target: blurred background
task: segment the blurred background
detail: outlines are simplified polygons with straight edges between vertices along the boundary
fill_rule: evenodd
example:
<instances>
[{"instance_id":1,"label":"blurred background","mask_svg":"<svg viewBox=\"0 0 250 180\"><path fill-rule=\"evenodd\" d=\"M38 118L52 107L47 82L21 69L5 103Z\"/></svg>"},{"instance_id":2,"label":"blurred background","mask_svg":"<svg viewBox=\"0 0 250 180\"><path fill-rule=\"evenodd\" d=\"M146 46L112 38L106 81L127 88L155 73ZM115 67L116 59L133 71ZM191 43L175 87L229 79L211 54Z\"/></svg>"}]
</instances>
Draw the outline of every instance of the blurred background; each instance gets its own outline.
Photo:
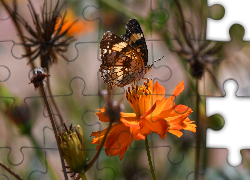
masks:
<instances>
[{"instance_id":1,"label":"blurred background","mask_svg":"<svg viewBox=\"0 0 250 180\"><path fill-rule=\"evenodd\" d=\"M150 0L69 0L60 2L60 4L66 3L61 10L62 14L67 11L66 20L70 22L78 19L75 25L75 31L69 32L68 36L73 36L77 39L69 45L68 50L64 54L69 60L65 60L58 55L58 62L51 65L49 70L52 95L66 124L80 125L83 129L87 156L95 152L96 145L91 144L93 137L89 137L92 132L103 130L109 124L100 122L95 112L104 105L104 101L97 93L106 88L98 69L101 64L99 43L104 33L109 30L119 36L125 33L125 24L132 18L136 18L139 22L144 33L149 54L149 65L155 60L164 56L162 60L155 63L153 68L145 77L159 82L166 90L166 98L171 95L175 87L180 81L184 81L185 87L184 91L176 100L176 104L183 104L192 108L193 113L188 117L198 125L197 134L187 131L183 131L183 136L179 138L169 133L164 141L154 133L149 136L150 150L157 179L171 180L194 179L249 179L250 155L249 150L242 150L243 162L238 168L231 167L227 162L228 149L214 149L206 148L206 127L218 130L222 128L224 124L223 116L217 115L207 118L206 115L205 96L224 96L223 83L227 78L235 78L239 85L238 96L249 96L250 92L249 85L249 52L250 44L242 41L244 30L242 26L234 25L230 30L231 42L216 42L206 41L206 18L219 19L223 17L225 11L219 7L208 8L205 0L176 1ZM32 68L27 58L22 57L25 53L18 33L12 20L1 4L0 9L0 106L0 160L25 179L63 179L63 175L56 143L47 112L39 91L35 91L33 84L28 84L32 75ZM86 173L87 179L132 179L152 179L149 168L144 142L134 140L121 162L118 156L108 157L103 150L95 165ZM25 0L17 0L17 12L34 28L34 24ZM123 88L116 88L115 99L120 100L123 96L124 112L134 112L125 97L127 86ZM197 139L198 135L200 144L199 170L202 175L195 178L195 173L197 161ZM40 18L43 1L39 0L31 0ZM6 171L0 168L0 179L14 179ZM40 61L38 57L33 61L35 66L40 66ZM8 4L13 9L12 0L8 0ZM55 115L56 120L60 124L60 116ZM25 36L30 36L21 25ZM52 7L56 6L56 1L52 1ZM143 84L142 80L136 84ZM51 106L55 113L55 107Z\"/></svg>"}]
</instances>

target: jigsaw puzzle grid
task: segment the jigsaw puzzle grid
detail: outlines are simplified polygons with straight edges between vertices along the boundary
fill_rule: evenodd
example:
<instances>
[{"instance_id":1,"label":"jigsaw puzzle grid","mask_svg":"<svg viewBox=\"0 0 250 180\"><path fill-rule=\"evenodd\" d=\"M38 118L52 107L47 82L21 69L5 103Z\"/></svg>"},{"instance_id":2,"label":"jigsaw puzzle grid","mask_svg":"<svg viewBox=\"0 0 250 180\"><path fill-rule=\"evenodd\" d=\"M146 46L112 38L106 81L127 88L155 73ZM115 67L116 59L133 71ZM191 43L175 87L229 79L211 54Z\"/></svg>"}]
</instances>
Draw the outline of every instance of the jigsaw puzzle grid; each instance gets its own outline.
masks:
<instances>
[{"instance_id":1,"label":"jigsaw puzzle grid","mask_svg":"<svg viewBox=\"0 0 250 180\"><path fill-rule=\"evenodd\" d=\"M71 43L64 55L68 57L68 62L58 56L58 63L53 63L49 70L51 87L53 96L61 113L61 117L57 114L54 105L55 118L59 125L62 117L67 125L80 125L83 130L87 156L96 153L96 144L91 144L92 138L91 133L102 130L109 124L101 122L95 112L104 106L104 101L99 92L107 88L100 74L99 69L101 62L100 53L100 42L103 35L106 31L110 31L120 37L125 31L125 24L132 18L136 18L140 23L147 42L149 65L155 60L164 56L162 60L155 62L151 71L144 76L158 82L165 88L165 97L170 97L179 82L184 81L185 89L175 100L176 104L182 104L189 107L193 110L189 117L197 126L197 132L183 131L183 136L179 138L169 132L163 141L155 132L148 136L151 155L155 172L157 179L168 179L172 180L193 179L250 179L249 167L250 159L249 150L242 150L243 161L241 165L237 167L230 166L227 159L228 149L206 148L206 128L218 130L224 126L223 116L217 115L206 117L206 97L224 95L223 84L226 79L233 78L239 83L238 96L249 96L250 91L249 86L249 43L241 41L245 31L241 26L235 25L229 31L232 41L228 42L206 41L206 24L207 18L220 19L224 13L219 7L208 8L206 0L177 1L149 0L141 1L83 0L85 1L68 1L62 11L68 10L68 16L72 16L84 27L79 27L82 32L77 32L73 35L77 40ZM63 179L61 163L54 135L44 103L40 93L34 90L34 86L29 83L32 76L32 66L28 64L28 59L22 56L25 52L13 22L0 2L0 51L1 55L0 72L0 161L5 164L25 179ZM133 141L121 161L118 156L107 156L103 149L97 161L86 173L87 179L152 179L148 162L144 141ZM115 89L115 100L123 98L124 112L134 112L125 97L125 92L130 85ZM23 16L26 21L33 26L32 19L28 10L26 0L17 1L18 13ZM0 179L16 179L6 171L0 167ZM22 119L28 120L31 133L23 132ZM43 2L31 0L39 13ZM196 155L199 147L199 172L196 172ZM33 61L36 67L41 66L38 58ZM185 22L181 17L180 10L176 2L181 6ZM198 148L196 143L199 135L201 143ZM198 110L196 105L197 97L199 101ZM143 80L135 83L143 85ZM45 86L49 83L45 79ZM199 121L197 125L197 113ZM53 6L57 3L53 1Z\"/></svg>"}]
</instances>

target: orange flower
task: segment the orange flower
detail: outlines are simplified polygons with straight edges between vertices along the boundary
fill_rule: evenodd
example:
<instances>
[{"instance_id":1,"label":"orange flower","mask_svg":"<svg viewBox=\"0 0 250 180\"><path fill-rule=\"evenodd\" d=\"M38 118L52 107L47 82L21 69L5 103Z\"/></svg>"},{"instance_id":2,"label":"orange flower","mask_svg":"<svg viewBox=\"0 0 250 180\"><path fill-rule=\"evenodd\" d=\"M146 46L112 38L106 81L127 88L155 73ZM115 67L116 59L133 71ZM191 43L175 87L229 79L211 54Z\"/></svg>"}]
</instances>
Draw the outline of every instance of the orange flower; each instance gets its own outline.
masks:
<instances>
[{"instance_id":1,"label":"orange flower","mask_svg":"<svg viewBox=\"0 0 250 180\"><path fill-rule=\"evenodd\" d=\"M95 28L93 22L88 22L90 21L79 19L80 20L76 21L77 18L72 10L68 10L65 18L64 23L61 29L59 34L60 34L66 30L71 26L73 26L67 31L67 35L70 36L72 36L81 35L85 33L92 32ZM62 19L63 18L59 17L56 23L55 30L57 30L58 29L60 24L61 24ZM72 24L75 20L76 22L73 24Z\"/></svg>"},{"instance_id":2,"label":"orange flower","mask_svg":"<svg viewBox=\"0 0 250 180\"><path fill-rule=\"evenodd\" d=\"M183 133L179 130L185 129L196 133L196 125L188 118L189 114L193 112L190 108L184 105L175 105L174 99L184 90L184 82L180 82L176 87L171 97L165 98L165 88L156 82L153 87L152 79L149 83L145 83L144 82L145 86L136 86L136 89L132 84L132 90L128 89L126 92L126 97L133 109L135 113L121 113L120 122L113 124L105 142L104 147L108 156L114 156L119 154L120 160L123 158L124 154L129 147L133 140L145 140L146 135L150 135L152 131L156 133L164 140L168 131L178 137L181 137ZM104 136L107 129L93 133L90 135L96 137L92 140L92 144L97 144L97 150ZM105 113L105 108L102 108L97 114L101 122L109 122L109 117Z\"/></svg>"}]
</instances>

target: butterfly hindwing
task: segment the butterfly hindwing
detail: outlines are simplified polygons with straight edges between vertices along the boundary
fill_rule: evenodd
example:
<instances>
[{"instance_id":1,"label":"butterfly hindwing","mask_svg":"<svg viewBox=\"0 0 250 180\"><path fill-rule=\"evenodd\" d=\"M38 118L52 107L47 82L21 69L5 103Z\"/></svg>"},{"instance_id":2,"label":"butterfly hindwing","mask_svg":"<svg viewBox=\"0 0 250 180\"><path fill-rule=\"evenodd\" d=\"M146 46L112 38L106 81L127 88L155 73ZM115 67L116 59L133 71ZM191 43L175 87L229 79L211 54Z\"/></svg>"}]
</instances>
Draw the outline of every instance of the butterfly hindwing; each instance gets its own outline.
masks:
<instances>
[{"instance_id":1,"label":"butterfly hindwing","mask_svg":"<svg viewBox=\"0 0 250 180\"><path fill-rule=\"evenodd\" d=\"M152 67L152 65L148 66L148 52L146 42L141 28L138 21L135 19L130 19L126 25L126 34L122 35L121 38L109 31L104 34L100 43L102 63L100 67L101 76L109 87L109 88L122 87L131 83L135 81L141 80L144 76Z\"/></svg>"},{"instance_id":2,"label":"butterfly hindwing","mask_svg":"<svg viewBox=\"0 0 250 180\"><path fill-rule=\"evenodd\" d=\"M122 87L133 82L137 79L138 74L142 72L144 68L144 64L143 60L139 54L126 42L122 39L111 32L109 31L104 34L104 35L100 43L101 53L102 65L101 63L100 69L101 75L104 80L111 88L116 86L121 87Z\"/></svg>"}]
</instances>

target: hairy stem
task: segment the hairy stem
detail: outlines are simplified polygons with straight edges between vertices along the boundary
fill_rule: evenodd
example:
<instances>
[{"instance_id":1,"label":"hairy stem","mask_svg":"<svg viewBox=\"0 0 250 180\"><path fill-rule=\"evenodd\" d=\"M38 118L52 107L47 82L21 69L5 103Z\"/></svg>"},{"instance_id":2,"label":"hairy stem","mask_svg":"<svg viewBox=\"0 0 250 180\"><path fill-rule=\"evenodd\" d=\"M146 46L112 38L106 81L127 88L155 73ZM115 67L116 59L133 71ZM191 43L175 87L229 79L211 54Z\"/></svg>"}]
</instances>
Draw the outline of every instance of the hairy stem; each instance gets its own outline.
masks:
<instances>
[{"instance_id":1,"label":"hairy stem","mask_svg":"<svg viewBox=\"0 0 250 180\"><path fill-rule=\"evenodd\" d=\"M200 101L199 90L199 80L200 79L196 78L196 123L197 127L196 136L196 157L195 172L196 170L195 176L195 180L198 180L199 179L199 175L198 171L199 173L200 163L200 152L201 148L200 150L201 136L201 127L199 125L199 105Z\"/></svg>"},{"instance_id":2,"label":"hairy stem","mask_svg":"<svg viewBox=\"0 0 250 180\"><path fill-rule=\"evenodd\" d=\"M0 166L2 167L12 175L19 180L25 180L23 178L18 175L12 170L10 168L0 161Z\"/></svg>"},{"instance_id":3,"label":"hairy stem","mask_svg":"<svg viewBox=\"0 0 250 180\"><path fill-rule=\"evenodd\" d=\"M149 147L148 140L148 139L146 135L145 142L145 143L147 154L149 164L151 173L153 180L156 180L156 175L155 177L154 169L151 158Z\"/></svg>"},{"instance_id":4,"label":"hairy stem","mask_svg":"<svg viewBox=\"0 0 250 180\"><path fill-rule=\"evenodd\" d=\"M62 115L61 114L61 113L56 103L52 94L50 83L50 79L51 78L47 77L47 86L49 94L50 97L53 105L54 106L57 113L60 119L61 123L61 124L65 122ZM57 127L61 126L56 122ZM48 70L47 74L49 74L49 69L50 69L48 66ZM61 132L59 128L58 130Z\"/></svg>"},{"instance_id":5,"label":"hairy stem","mask_svg":"<svg viewBox=\"0 0 250 180\"><path fill-rule=\"evenodd\" d=\"M62 151L60 147L60 143L58 135L57 127L56 126L54 117L49 103L46 95L45 90L43 83L44 82L40 82L40 88L42 92L44 99L43 97L45 104L45 105L47 109L50 119L53 129L54 134L56 139L57 144L60 156L61 163L64 174L64 176L65 180L68 180L68 178L66 170L64 161Z\"/></svg>"},{"instance_id":6,"label":"hairy stem","mask_svg":"<svg viewBox=\"0 0 250 180\"><path fill-rule=\"evenodd\" d=\"M58 115L61 121L61 124L65 122L63 119L63 116L61 114L61 112L60 112L58 107L55 101L53 96L52 95L51 87L50 84L50 80L49 79L51 78L47 78L48 86L48 91L52 101L52 105L53 104ZM57 126L58 128L58 123Z\"/></svg>"}]
</instances>

